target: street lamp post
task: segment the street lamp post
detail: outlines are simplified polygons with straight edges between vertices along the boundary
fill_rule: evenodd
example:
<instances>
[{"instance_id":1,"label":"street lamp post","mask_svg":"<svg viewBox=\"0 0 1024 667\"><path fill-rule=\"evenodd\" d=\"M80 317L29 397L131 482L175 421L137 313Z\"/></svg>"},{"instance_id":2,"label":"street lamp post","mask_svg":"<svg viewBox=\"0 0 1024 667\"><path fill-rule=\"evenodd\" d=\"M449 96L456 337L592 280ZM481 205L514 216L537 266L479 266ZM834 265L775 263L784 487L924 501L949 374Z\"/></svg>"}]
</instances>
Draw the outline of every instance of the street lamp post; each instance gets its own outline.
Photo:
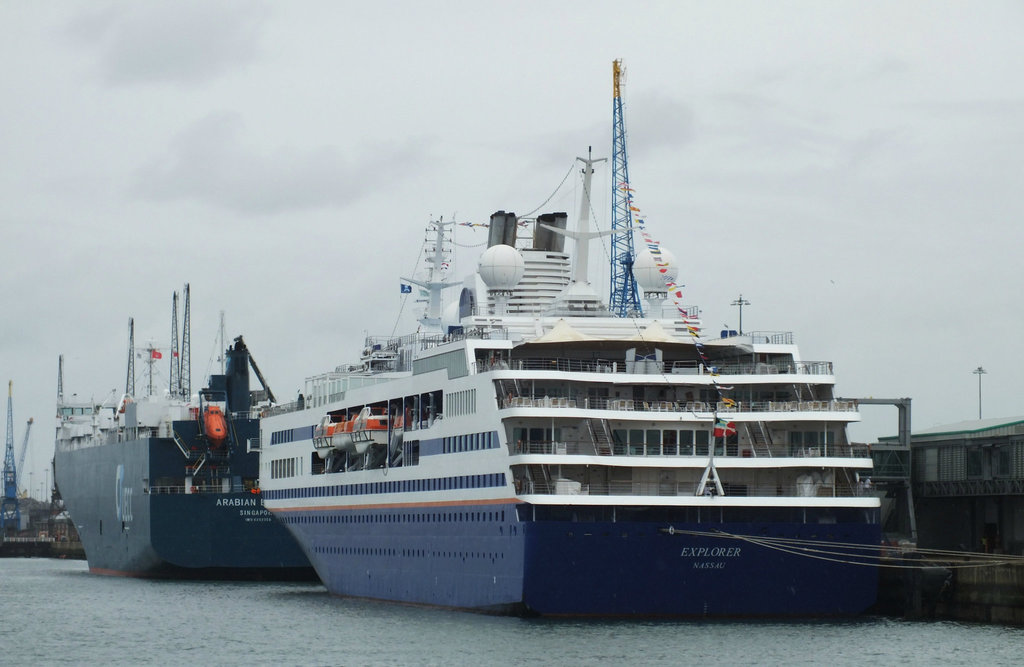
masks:
<instances>
[{"instance_id":1,"label":"street lamp post","mask_svg":"<svg viewBox=\"0 0 1024 667\"><path fill-rule=\"evenodd\" d=\"M987 374L987 371L981 366L979 366L971 372L978 376L978 419L982 420L982 375Z\"/></svg>"}]
</instances>

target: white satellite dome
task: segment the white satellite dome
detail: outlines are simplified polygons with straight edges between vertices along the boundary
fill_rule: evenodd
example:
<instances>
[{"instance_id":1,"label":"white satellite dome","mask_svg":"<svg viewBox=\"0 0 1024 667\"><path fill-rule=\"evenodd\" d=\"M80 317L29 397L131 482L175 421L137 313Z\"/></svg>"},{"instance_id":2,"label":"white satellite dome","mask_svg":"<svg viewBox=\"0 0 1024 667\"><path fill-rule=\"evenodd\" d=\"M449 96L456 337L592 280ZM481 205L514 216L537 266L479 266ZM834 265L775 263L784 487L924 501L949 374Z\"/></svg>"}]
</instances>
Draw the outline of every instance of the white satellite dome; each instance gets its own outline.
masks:
<instances>
[{"instance_id":1,"label":"white satellite dome","mask_svg":"<svg viewBox=\"0 0 1024 667\"><path fill-rule=\"evenodd\" d=\"M666 281L675 281L678 274L678 267L675 256L669 251L663 247L660 248L660 262L668 266L657 266L657 261L649 249L645 247L640 252L634 261L633 273L639 286L646 292L666 292Z\"/></svg>"},{"instance_id":2,"label":"white satellite dome","mask_svg":"<svg viewBox=\"0 0 1024 667\"><path fill-rule=\"evenodd\" d=\"M480 255L478 270L480 277L490 290L509 290L519 283L525 273L525 261L516 249L507 245L499 244L489 248Z\"/></svg>"}]
</instances>

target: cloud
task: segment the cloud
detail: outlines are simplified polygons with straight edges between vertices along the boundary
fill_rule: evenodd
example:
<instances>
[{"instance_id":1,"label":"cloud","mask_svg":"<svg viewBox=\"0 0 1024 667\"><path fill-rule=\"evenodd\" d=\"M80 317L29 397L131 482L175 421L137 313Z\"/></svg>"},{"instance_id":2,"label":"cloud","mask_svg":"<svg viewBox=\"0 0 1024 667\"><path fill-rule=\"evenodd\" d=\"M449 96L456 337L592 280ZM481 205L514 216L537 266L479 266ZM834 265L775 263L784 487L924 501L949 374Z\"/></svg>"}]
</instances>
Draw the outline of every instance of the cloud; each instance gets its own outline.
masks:
<instances>
[{"instance_id":1,"label":"cloud","mask_svg":"<svg viewBox=\"0 0 1024 667\"><path fill-rule=\"evenodd\" d=\"M266 154L242 144L243 123L239 114L223 113L209 116L195 123L173 140L167 156L140 167L136 172L131 190L136 197L155 200L192 199L245 214L271 214L288 210L347 206L382 185L415 171L422 149L419 142L411 140L399 145L377 145L362 149L355 155L347 155L337 147L329 146L308 150L283 147Z\"/></svg>"},{"instance_id":2,"label":"cloud","mask_svg":"<svg viewBox=\"0 0 1024 667\"><path fill-rule=\"evenodd\" d=\"M127 6L117 5L81 14L69 23L68 32L79 44L97 49L100 78L113 85L127 85L143 83L167 83L180 84L201 83L217 78L232 68L252 62L258 55L260 30L269 12L260 4L249 2L185 2L170 3L138 3Z\"/></svg>"},{"instance_id":3,"label":"cloud","mask_svg":"<svg viewBox=\"0 0 1024 667\"><path fill-rule=\"evenodd\" d=\"M630 155L641 155L658 150L677 149L693 141L695 113L690 106L657 91L644 91L637 94L635 99L627 99L624 105L624 113L627 132L627 149Z\"/></svg>"}]
</instances>

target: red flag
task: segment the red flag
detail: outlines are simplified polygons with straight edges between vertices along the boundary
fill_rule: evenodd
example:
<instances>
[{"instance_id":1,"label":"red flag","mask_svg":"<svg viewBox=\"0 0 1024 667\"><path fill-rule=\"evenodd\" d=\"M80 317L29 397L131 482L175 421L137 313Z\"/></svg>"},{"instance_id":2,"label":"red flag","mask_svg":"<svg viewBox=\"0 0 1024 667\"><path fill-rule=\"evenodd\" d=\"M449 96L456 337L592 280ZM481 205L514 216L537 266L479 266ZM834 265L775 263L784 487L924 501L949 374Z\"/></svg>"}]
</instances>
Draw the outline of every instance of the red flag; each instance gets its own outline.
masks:
<instances>
[{"instance_id":1,"label":"red flag","mask_svg":"<svg viewBox=\"0 0 1024 667\"><path fill-rule=\"evenodd\" d=\"M718 420L714 426L713 435L715 437L725 437L733 435L736 433L735 422L726 422L723 420Z\"/></svg>"},{"instance_id":2,"label":"red flag","mask_svg":"<svg viewBox=\"0 0 1024 667\"><path fill-rule=\"evenodd\" d=\"M154 359L161 359L162 357L162 353L157 350L153 349L152 351L151 349L151 358Z\"/></svg>"}]
</instances>

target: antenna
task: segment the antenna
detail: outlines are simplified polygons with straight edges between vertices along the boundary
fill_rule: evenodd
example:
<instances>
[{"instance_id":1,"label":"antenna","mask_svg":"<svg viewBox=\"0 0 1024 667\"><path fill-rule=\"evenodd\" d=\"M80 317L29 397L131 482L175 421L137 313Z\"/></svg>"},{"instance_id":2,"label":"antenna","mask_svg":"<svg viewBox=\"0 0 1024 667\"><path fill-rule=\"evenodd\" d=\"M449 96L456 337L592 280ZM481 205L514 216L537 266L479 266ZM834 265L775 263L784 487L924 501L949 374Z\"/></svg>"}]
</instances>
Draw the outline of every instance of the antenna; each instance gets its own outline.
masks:
<instances>
[{"instance_id":1,"label":"antenna","mask_svg":"<svg viewBox=\"0 0 1024 667\"><path fill-rule=\"evenodd\" d=\"M57 390L57 397L58 403L63 403L63 354L59 355L58 367Z\"/></svg>"}]
</instances>

